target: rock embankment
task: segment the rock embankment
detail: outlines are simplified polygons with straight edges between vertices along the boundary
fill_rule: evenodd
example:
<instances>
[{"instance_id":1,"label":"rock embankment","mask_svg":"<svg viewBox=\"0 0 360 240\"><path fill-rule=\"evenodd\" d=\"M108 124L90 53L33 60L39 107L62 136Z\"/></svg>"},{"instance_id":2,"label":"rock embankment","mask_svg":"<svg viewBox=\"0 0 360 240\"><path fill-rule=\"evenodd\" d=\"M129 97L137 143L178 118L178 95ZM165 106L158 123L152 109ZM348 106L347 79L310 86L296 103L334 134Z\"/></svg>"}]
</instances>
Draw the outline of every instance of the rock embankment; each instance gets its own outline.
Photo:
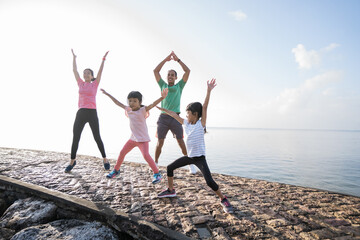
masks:
<instances>
[{"instance_id":1,"label":"rock embankment","mask_svg":"<svg viewBox=\"0 0 360 240\"><path fill-rule=\"evenodd\" d=\"M360 238L360 198L341 194L303 187L219 174L212 174L223 192L227 195L235 210L233 214L224 213L216 196L206 184L201 174L191 175L184 169L180 169L175 172L175 186L178 197L171 199L157 199L157 194L166 187L166 176L163 182L155 186L151 184L151 171L147 164L124 162L119 178L108 180L104 176L108 173L103 169L102 159L88 156L78 156L77 165L70 174L64 173L64 169L68 163L69 154L52 152L0 148L0 174L9 177L41 186L107 206L115 211L122 211L128 214L182 233L192 238L203 239L353 239ZM161 171L165 174L166 169L161 167ZM116 160L111 160L112 167Z\"/></svg>"}]
</instances>

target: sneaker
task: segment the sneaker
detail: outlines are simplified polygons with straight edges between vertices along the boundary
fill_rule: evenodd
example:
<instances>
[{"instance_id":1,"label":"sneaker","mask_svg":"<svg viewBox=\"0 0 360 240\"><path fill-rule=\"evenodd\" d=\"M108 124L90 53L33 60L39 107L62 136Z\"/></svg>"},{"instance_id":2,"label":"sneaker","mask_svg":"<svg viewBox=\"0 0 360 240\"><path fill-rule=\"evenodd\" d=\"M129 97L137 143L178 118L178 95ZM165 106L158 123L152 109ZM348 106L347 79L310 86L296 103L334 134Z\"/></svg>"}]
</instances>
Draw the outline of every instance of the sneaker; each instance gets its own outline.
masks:
<instances>
[{"instance_id":1,"label":"sneaker","mask_svg":"<svg viewBox=\"0 0 360 240\"><path fill-rule=\"evenodd\" d=\"M110 168L110 162L109 161L105 163L104 164L104 168L105 170L109 170Z\"/></svg>"},{"instance_id":2,"label":"sneaker","mask_svg":"<svg viewBox=\"0 0 360 240\"><path fill-rule=\"evenodd\" d=\"M160 173L157 173L153 175L153 179L152 183L155 184L160 183L162 179L162 177Z\"/></svg>"},{"instance_id":3,"label":"sneaker","mask_svg":"<svg viewBox=\"0 0 360 240\"><path fill-rule=\"evenodd\" d=\"M190 164L189 167L189 172L192 174L196 174L197 171L194 165L192 164Z\"/></svg>"},{"instance_id":4,"label":"sneaker","mask_svg":"<svg viewBox=\"0 0 360 240\"><path fill-rule=\"evenodd\" d=\"M225 197L222 201L221 199L221 204L223 208L223 210L227 213L233 213L233 208L227 198Z\"/></svg>"},{"instance_id":5,"label":"sneaker","mask_svg":"<svg viewBox=\"0 0 360 240\"><path fill-rule=\"evenodd\" d=\"M76 164L76 161L73 161L75 162L71 165L69 164L65 169L65 173L69 173L73 168Z\"/></svg>"},{"instance_id":6,"label":"sneaker","mask_svg":"<svg viewBox=\"0 0 360 240\"><path fill-rule=\"evenodd\" d=\"M176 195L175 189L174 189L171 191L168 189L164 191L159 194L158 195L159 198L170 197L175 197Z\"/></svg>"},{"instance_id":7,"label":"sneaker","mask_svg":"<svg viewBox=\"0 0 360 240\"><path fill-rule=\"evenodd\" d=\"M109 173L106 177L109 178L114 178L118 176L119 176L120 172L120 170L118 171L114 169L114 170Z\"/></svg>"}]
</instances>

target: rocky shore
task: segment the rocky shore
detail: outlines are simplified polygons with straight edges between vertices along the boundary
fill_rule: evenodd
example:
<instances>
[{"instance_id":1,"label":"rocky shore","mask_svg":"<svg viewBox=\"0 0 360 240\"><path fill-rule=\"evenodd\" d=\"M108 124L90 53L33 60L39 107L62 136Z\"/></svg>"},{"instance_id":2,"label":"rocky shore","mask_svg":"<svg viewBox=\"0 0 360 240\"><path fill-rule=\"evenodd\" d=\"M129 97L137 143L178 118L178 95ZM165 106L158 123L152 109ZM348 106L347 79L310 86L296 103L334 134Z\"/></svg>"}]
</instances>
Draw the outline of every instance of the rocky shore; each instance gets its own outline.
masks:
<instances>
[{"instance_id":1,"label":"rocky shore","mask_svg":"<svg viewBox=\"0 0 360 240\"><path fill-rule=\"evenodd\" d=\"M233 205L235 210L233 214L227 214L223 212L219 200L207 185L201 174L189 175L187 169L180 169L175 172L175 186L178 197L171 199L158 199L156 194L166 187L166 178L158 185L151 185L151 171L147 164L124 162L119 178L109 180L104 177L108 172L103 169L101 158L85 156L78 156L77 164L70 174L64 173L64 169L68 163L69 153L63 153L18 149L0 148L0 175L23 181L65 194L87 200L133 216L178 232L195 239L360 239L360 198L336 193L278 183L218 174L213 174L214 178ZM166 175L166 167L160 167L161 171ZM111 160L112 167L116 160Z\"/></svg>"}]
</instances>

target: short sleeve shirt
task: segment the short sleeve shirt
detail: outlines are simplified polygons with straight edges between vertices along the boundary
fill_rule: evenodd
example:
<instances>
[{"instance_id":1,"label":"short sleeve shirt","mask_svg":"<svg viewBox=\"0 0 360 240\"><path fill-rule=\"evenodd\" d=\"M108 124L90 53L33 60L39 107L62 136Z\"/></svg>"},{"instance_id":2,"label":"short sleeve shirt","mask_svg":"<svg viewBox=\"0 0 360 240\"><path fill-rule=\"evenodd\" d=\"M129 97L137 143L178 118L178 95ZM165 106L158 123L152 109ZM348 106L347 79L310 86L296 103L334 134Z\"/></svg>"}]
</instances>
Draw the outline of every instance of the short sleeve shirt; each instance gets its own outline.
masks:
<instances>
[{"instance_id":1,"label":"short sleeve shirt","mask_svg":"<svg viewBox=\"0 0 360 240\"><path fill-rule=\"evenodd\" d=\"M149 142L150 138L148 133L148 129L146 123L146 119L149 115L148 111L147 113L145 107L141 107L140 109L136 111L132 111L131 107L126 107L125 112L126 110L126 114L129 118L130 122L130 128L132 133L130 139L136 142Z\"/></svg>"},{"instance_id":2,"label":"short sleeve shirt","mask_svg":"<svg viewBox=\"0 0 360 240\"><path fill-rule=\"evenodd\" d=\"M77 81L79 88L79 96L78 107L81 108L96 109L96 97L98 85L99 85L97 81L95 80L91 82L86 82L79 78Z\"/></svg>"},{"instance_id":3,"label":"short sleeve shirt","mask_svg":"<svg viewBox=\"0 0 360 240\"><path fill-rule=\"evenodd\" d=\"M170 86L162 79L160 79L158 83L162 91L164 88L168 88L168 94L166 98L161 102L161 107L178 113L180 112L180 104L182 91L186 83L182 79L176 84L172 86Z\"/></svg>"},{"instance_id":4,"label":"short sleeve shirt","mask_svg":"<svg viewBox=\"0 0 360 240\"><path fill-rule=\"evenodd\" d=\"M194 124L189 123L185 118L183 123L185 131L186 135L187 133L187 137L186 144L189 158L190 157L196 157L205 156L205 149L204 132L204 128L202 125L201 120L199 120Z\"/></svg>"}]
</instances>

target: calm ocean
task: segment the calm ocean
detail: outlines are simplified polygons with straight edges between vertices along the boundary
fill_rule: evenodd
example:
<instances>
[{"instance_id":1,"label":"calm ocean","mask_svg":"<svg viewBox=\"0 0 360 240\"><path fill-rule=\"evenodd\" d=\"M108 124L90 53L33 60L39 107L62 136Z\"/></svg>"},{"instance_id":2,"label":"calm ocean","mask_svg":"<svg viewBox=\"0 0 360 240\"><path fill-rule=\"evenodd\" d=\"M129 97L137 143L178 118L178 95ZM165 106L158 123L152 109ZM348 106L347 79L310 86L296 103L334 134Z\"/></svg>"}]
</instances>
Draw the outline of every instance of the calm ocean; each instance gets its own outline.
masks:
<instances>
[{"instance_id":1,"label":"calm ocean","mask_svg":"<svg viewBox=\"0 0 360 240\"><path fill-rule=\"evenodd\" d=\"M208 132L205 136L207 156L207 161L212 172L277 182L321 189L352 195L360 196L360 131L339 131L305 130L252 129L226 128L213 128L209 127ZM60 138L47 139L42 137L32 138L17 138L13 142L8 138L4 138L4 142L0 142L0 146L5 147L36 149L70 153L72 131L67 131L68 142ZM112 129L112 131L105 131L101 132L108 158L116 159L121 149L130 136L129 126L124 126L123 130ZM169 132L159 162L161 166L165 166L182 155L176 141ZM101 157L91 133L90 128L86 126L82 135L79 147L78 154ZM146 163L139 150L136 148L126 156L125 161ZM154 157L156 141L155 135L156 127L152 125L149 129L149 133L152 140L149 145L151 157ZM64 159L64 169L67 164L68 159Z\"/></svg>"}]
</instances>

